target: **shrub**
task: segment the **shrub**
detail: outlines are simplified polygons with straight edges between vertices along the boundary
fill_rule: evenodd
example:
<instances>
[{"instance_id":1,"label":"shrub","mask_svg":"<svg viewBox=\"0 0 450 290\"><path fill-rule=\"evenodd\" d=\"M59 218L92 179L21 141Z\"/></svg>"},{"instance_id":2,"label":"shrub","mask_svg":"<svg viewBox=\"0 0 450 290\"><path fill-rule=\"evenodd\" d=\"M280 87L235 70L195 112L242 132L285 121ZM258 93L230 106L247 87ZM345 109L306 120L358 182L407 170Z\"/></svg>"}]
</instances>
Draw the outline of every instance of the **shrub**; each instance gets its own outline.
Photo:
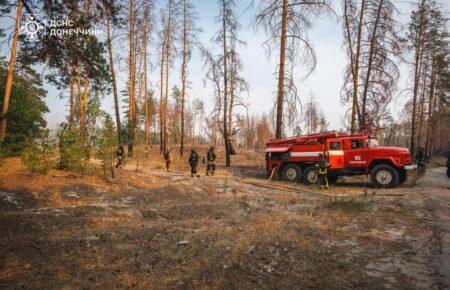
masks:
<instances>
[{"instance_id":1,"label":"shrub","mask_svg":"<svg viewBox=\"0 0 450 290\"><path fill-rule=\"evenodd\" d=\"M49 132L45 131L41 139L39 140L33 140L29 141L27 145L24 149L22 153L22 161L25 166L32 172L39 173L47 173L55 164L54 152L55 150L55 143L53 139L49 136Z\"/></svg>"},{"instance_id":2,"label":"shrub","mask_svg":"<svg viewBox=\"0 0 450 290\"><path fill-rule=\"evenodd\" d=\"M111 117L106 113L103 122L103 126L100 131L98 142L98 148L97 155L101 162L101 166L103 170L103 174L105 178L109 175L114 178L115 145L116 147L115 137L115 130L114 123Z\"/></svg>"},{"instance_id":3,"label":"shrub","mask_svg":"<svg viewBox=\"0 0 450 290\"><path fill-rule=\"evenodd\" d=\"M86 159L86 155L85 148L81 140L81 136L79 130L75 128L70 128L67 124L63 123L58 129L58 134L57 132L58 139L59 155L59 168L62 169L71 171L84 172L87 170L88 166Z\"/></svg>"}]
</instances>

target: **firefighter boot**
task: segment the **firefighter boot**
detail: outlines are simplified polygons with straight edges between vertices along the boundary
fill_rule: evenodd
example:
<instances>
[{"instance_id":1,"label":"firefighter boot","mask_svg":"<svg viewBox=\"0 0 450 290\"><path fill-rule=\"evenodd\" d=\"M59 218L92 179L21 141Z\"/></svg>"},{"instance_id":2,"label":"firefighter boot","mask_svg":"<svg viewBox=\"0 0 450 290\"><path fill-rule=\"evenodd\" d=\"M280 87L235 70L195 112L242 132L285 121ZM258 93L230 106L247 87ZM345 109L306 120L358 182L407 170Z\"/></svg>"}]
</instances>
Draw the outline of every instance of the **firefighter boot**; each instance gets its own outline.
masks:
<instances>
[{"instance_id":1,"label":"firefighter boot","mask_svg":"<svg viewBox=\"0 0 450 290\"><path fill-rule=\"evenodd\" d=\"M319 173L318 176L318 182L319 188L320 190L324 189L324 182L323 175Z\"/></svg>"}]
</instances>

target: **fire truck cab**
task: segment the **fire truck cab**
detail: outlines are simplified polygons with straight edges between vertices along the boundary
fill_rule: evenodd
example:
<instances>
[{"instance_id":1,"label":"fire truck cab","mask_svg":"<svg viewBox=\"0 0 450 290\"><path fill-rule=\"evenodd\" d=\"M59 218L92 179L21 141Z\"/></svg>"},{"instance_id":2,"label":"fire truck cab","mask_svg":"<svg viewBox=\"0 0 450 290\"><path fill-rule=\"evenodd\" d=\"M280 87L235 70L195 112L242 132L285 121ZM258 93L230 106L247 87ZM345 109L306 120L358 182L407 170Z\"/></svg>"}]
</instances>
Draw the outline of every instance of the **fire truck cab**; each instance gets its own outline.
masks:
<instances>
[{"instance_id":1,"label":"fire truck cab","mask_svg":"<svg viewBox=\"0 0 450 290\"><path fill-rule=\"evenodd\" d=\"M307 184L317 183L318 179L314 165L320 152L329 159L330 167L328 175L329 182L334 182L341 176L370 175L371 182L378 187L393 187L405 182L407 178L407 170L417 168L408 149L396 147L381 147L372 132L351 135L336 131L330 131L317 134L268 141L266 148L266 168L268 173L277 173L280 178L294 182L303 182Z\"/></svg>"}]
</instances>

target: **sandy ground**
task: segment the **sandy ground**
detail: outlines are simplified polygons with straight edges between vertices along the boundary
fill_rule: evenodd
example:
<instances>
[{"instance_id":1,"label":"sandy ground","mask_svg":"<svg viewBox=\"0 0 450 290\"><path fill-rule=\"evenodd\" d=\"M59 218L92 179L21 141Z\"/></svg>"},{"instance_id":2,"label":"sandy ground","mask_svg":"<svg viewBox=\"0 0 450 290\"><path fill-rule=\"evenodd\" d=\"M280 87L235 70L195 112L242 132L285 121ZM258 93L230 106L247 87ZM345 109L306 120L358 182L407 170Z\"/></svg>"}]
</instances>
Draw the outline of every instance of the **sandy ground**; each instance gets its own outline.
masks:
<instances>
[{"instance_id":1,"label":"sandy ground","mask_svg":"<svg viewBox=\"0 0 450 290\"><path fill-rule=\"evenodd\" d=\"M225 170L220 159L218 175L192 179L186 171L186 161L177 158L173 173L163 172L160 157L139 161L139 172L135 172L136 160L129 160L125 168L118 171L115 180L104 180L93 173L81 176L55 170L46 175L34 175L27 172L17 158L8 159L0 170L0 288L77 289L131 288L146 289L268 289L309 288L332 289L336 288L395 289L446 289L450 287L450 182L442 167L429 169L414 187L411 181L397 189L376 189L364 186L364 178L341 180L328 191L318 191L316 187L284 182L268 182L265 177L261 153L248 153L233 157L234 167Z\"/></svg>"}]
</instances>

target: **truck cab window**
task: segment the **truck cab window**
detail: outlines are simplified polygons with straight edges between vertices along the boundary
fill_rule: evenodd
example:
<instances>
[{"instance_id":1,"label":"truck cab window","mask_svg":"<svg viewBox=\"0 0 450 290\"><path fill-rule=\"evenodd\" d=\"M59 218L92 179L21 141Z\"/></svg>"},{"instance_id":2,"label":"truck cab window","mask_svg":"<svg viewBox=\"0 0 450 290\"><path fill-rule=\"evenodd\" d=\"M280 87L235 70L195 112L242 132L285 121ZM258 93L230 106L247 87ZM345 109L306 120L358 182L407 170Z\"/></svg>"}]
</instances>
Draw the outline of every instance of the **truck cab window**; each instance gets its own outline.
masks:
<instances>
[{"instance_id":1,"label":"truck cab window","mask_svg":"<svg viewBox=\"0 0 450 290\"><path fill-rule=\"evenodd\" d=\"M350 144L351 149L358 149L362 147L362 144L361 140L351 140Z\"/></svg>"},{"instance_id":2,"label":"truck cab window","mask_svg":"<svg viewBox=\"0 0 450 290\"><path fill-rule=\"evenodd\" d=\"M335 142L330 142L329 145L329 150L342 150L341 142L339 141L333 141Z\"/></svg>"}]
</instances>

